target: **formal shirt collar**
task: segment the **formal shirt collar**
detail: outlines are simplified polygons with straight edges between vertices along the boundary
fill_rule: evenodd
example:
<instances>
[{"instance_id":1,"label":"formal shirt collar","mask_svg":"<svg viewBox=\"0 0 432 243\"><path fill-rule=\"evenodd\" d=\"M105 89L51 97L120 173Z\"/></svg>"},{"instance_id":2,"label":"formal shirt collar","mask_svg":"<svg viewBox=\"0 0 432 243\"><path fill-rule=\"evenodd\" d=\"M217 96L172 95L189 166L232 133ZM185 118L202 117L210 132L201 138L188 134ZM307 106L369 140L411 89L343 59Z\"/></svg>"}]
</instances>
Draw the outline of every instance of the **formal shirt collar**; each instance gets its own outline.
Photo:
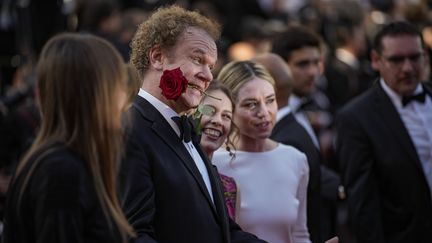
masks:
<instances>
[{"instance_id":1,"label":"formal shirt collar","mask_svg":"<svg viewBox=\"0 0 432 243\"><path fill-rule=\"evenodd\" d=\"M380 81L383 88L395 106L403 124L405 127L416 150L416 152L420 161L427 181L432 192L432 149L431 151L432 143L432 128L429 123L432 121L432 100L427 98L423 104L416 102L410 103L410 105L403 107L402 105L401 96L396 93L389 87L385 83L382 79ZM424 87L419 83L413 95L423 92Z\"/></svg>"},{"instance_id":2,"label":"formal shirt collar","mask_svg":"<svg viewBox=\"0 0 432 243\"><path fill-rule=\"evenodd\" d=\"M291 109L288 104L287 106L280 108L277 113L276 122L280 121L280 120L286 116L291 113Z\"/></svg>"},{"instance_id":3,"label":"formal shirt collar","mask_svg":"<svg viewBox=\"0 0 432 243\"><path fill-rule=\"evenodd\" d=\"M288 100L288 106L290 107L291 111L295 113L298 112L299 108L306 102L307 102L308 98L309 97L300 97L294 94L291 94Z\"/></svg>"},{"instance_id":4,"label":"formal shirt collar","mask_svg":"<svg viewBox=\"0 0 432 243\"><path fill-rule=\"evenodd\" d=\"M149 93L142 89L140 89L138 95L145 99L157 109L174 130L180 138L180 130L176 123L170 117L176 116L180 116L174 110L164 103L153 96ZM205 163L203 159L191 141L187 143L183 141L181 141L191 156L199 171L204 181L206 187L209 193L212 202L214 202L212 189L211 184Z\"/></svg>"},{"instance_id":5,"label":"formal shirt collar","mask_svg":"<svg viewBox=\"0 0 432 243\"><path fill-rule=\"evenodd\" d=\"M145 99L157 109L174 130L179 137L180 135L180 131L177 125L177 124L170 118L174 116L178 116L180 115L176 112L170 107L146 91L142 89L140 89L138 95L143 98Z\"/></svg>"},{"instance_id":6,"label":"formal shirt collar","mask_svg":"<svg viewBox=\"0 0 432 243\"><path fill-rule=\"evenodd\" d=\"M383 79L382 77L380 80L380 84L386 94L388 95L395 107L399 109L403 107L402 104L402 96L401 96L398 94L387 85ZM418 84L413 94L414 95L423 92L423 88L421 84Z\"/></svg>"},{"instance_id":7,"label":"formal shirt collar","mask_svg":"<svg viewBox=\"0 0 432 243\"><path fill-rule=\"evenodd\" d=\"M359 64L359 62L357 58L350 52L344 49L340 48L338 48L337 50L336 48L335 54L336 58L340 60L342 62L354 68L358 68Z\"/></svg>"},{"instance_id":8,"label":"formal shirt collar","mask_svg":"<svg viewBox=\"0 0 432 243\"><path fill-rule=\"evenodd\" d=\"M288 100L289 107L291 108L291 111L296 112L301 105L302 102L300 97L294 94L291 94Z\"/></svg>"}]
</instances>

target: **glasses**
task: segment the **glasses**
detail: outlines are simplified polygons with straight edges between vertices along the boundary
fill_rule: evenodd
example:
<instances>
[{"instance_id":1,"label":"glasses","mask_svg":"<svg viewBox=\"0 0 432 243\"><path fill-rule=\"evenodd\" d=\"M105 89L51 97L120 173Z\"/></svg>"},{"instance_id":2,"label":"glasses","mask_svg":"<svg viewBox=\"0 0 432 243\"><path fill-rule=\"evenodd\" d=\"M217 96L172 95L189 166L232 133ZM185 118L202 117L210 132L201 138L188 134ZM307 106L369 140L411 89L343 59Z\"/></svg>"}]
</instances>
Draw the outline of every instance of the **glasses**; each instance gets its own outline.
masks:
<instances>
[{"instance_id":1,"label":"glasses","mask_svg":"<svg viewBox=\"0 0 432 243\"><path fill-rule=\"evenodd\" d=\"M384 59L392 66L397 67L401 67L405 62L407 59L412 65L416 65L418 64L423 60L424 54L423 52L419 53L404 56L402 55L397 55L391 56L385 57L387 56L382 55L383 59Z\"/></svg>"}]
</instances>

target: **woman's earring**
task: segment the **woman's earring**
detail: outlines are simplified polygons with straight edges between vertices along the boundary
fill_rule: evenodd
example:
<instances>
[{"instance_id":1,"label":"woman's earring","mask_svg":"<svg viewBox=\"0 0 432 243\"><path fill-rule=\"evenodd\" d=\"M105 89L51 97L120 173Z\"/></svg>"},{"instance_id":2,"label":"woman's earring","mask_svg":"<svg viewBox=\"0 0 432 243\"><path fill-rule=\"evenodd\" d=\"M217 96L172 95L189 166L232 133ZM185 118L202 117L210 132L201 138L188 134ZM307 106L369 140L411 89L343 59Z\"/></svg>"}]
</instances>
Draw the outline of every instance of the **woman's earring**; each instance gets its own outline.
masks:
<instances>
[{"instance_id":1,"label":"woman's earring","mask_svg":"<svg viewBox=\"0 0 432 243\"><path fill-rule=\"evenodd\" d=\"M226 142L226 146L225 147L227 151L228 152L230 157L232 157L234 154L231 149L228 143L229 142Z\"/></svg>"}]
</instances>

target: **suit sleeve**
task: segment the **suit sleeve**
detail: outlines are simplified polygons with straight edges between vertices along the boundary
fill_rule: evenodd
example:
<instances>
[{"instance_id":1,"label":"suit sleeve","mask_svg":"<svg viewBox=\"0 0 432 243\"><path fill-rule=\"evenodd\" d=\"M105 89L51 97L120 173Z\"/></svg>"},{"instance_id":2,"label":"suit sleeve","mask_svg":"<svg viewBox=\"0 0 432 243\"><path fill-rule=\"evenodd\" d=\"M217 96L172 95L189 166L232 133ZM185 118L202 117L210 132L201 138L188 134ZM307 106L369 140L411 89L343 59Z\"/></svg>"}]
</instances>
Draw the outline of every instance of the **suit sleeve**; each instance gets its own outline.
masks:
<instances>
[{"instance_id":1,"label":"suit sleeve","mask_svg":"<svg viewBox=\"0 0 432 243\"><path fill-rule=\"evenodd\" d=\"M321 181L321 194L322 198L329 201L336 204L338 192L338 188L340 184L340 178L338 174L326 166L322 164L320 165Z\"/></svg>"},{"instance_id":2,"label":"suit sleeve","mask_svg":"<svg viewBox=\"0 0 432 243\"><path fill-rule=\"evenodd\" d=\"M338 156L342 174L342 180L346 190L349 209L354 231L358 242L367 243L384 243L383 228L380 213L380 196L378 190L377 179L374 170L375 161L371 142L365 131L365 128L360 124L359 119L356 115L346 111L339 115L337 122L337 135L336 144Z\"/></svg>"},{"instance_id":3,"label":"suit sleeve","mask_svg":"<svg viewBox=\"0 0 432 243\"><path fill-rule=\"evenodd\" d=\"M130 242L139 243L149 243L156 242L155 237L154 229L152 224L155 212L155 207L154 186L151 177L151 157L138 140L138 132L130 135L127 140L126 147L120 170L120 181L119 188L123 210L129 222L135 230L137 237Z\"/></svg>"},{"instance_id":4,"label":"suit sleeve","mask_svg":"<svg viewBox=\"0 0 432 243\"><path fill-rule=\"evenodd\" d=\"M229 219L229 225L230 229L231 241L233 243L265 243L267 242L258 238L254 235L250 233L243 231L240 226L236 223L230 218Z\"/></svg>"}]
</instances>

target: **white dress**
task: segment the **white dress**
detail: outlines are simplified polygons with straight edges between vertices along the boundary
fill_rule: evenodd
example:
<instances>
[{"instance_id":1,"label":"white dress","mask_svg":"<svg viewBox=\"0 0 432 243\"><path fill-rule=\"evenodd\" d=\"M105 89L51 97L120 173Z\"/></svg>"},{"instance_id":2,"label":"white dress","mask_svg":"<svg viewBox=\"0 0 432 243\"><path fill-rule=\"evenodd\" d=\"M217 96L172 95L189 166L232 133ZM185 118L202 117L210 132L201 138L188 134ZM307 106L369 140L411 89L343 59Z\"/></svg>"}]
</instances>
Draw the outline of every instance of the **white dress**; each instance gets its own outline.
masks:
<instances>
[{"instance_id":1,"label":"white dress","mask_svg":"<svg viewBox=\"0 0 432 243\"><path fill-rule=\"evenodd\" d=\"M279 144L276 148L270 151L262 152L252 152L236 151L235 159L231 161L229 154L225 149L221 148L214 153L213 162L221 173L234 178L237 184L238 191L240 200L236 220L243 230L254 234L270 243L310 243L309 235L306 223L306 199L309 170L306 157L304 154L291 146Z\"/></svg>"}]
</instances>

